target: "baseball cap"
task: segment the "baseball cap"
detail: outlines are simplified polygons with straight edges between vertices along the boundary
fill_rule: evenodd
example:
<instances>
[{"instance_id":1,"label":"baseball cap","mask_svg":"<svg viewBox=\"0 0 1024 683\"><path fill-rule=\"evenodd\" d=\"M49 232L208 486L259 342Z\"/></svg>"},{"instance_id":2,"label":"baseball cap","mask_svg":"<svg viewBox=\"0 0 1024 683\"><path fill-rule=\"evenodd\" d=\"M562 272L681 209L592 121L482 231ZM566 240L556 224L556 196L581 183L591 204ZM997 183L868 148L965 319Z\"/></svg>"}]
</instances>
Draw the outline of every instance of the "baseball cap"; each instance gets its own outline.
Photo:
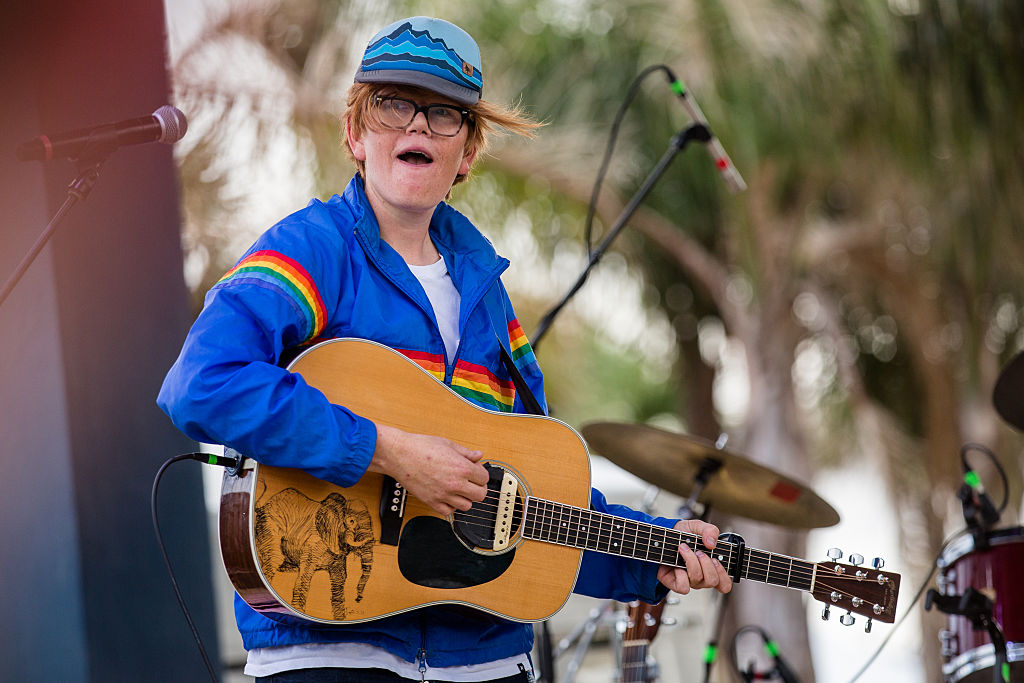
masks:
<instances>
[{"instance_id":1,"label":"baseball cap","mask_svg":"<svg viewBox=\"0 0 1024 683\"><path fill-rule=\"evenodd\" d=\"M483 85L481 57L478 45L468 33L448 21L431 17L417 16L396 21L380 31L370 40L354 79L364 83L392 83L422 87L447 97L467 107L479 101Z\"/></svg>"}]
</instances>

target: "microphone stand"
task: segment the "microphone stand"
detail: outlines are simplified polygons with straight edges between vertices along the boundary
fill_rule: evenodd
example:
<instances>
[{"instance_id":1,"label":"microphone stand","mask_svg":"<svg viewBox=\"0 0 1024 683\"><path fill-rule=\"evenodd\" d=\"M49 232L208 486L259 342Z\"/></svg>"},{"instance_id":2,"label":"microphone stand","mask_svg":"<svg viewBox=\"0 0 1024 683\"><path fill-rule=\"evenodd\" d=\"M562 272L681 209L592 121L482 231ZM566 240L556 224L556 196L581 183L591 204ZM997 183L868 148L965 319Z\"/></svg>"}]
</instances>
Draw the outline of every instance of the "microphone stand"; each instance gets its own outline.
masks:
<instances>
[{"instance_id":1,"label":"microphone stand","mask_svg":"<svg viewBox=\"0 0 1024 683\"><path fill-rule=\"evenodd\" d=\"M58 226L78 201L85 201L98 179L100 168L112 152L116 150L116 143L108 141L107 143L88 143L78 158L74 160L79 173L68 187L67 196L64 202L51 219L43 231L15 269L12 275L5 283L0 293L0 307L54 233Z\"/></svg>"},{"instance_id":2,"label":"microphone stand","mask_svg":"<svg viewBox=\"0 0 1024 683\"><path fill-rule=\"evenodd\" d=\"M707 126L701 123L694 123L673 136L667 150L609 231L605 238L592 253L587 265L575 283L563 299L554 306L544 317L539 324L537 329L530 338L532 347L536 351L539 341L546 333L555 317L584 284L591 270L599 261L605 252L624 227L633 214L675 157L690 141L708 142L711 138L711 133Z\"/></svg>"}]
</instances>

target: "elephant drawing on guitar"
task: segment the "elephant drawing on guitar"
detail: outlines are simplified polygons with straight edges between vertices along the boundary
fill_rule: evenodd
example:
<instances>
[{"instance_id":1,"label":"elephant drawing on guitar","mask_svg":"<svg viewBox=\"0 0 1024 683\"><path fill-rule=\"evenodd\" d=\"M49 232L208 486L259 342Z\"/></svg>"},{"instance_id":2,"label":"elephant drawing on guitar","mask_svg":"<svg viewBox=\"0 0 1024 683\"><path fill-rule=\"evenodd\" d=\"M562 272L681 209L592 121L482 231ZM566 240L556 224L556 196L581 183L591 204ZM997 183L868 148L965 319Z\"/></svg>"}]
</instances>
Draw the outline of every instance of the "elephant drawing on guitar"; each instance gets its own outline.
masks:
<instances>
[{"instance_id":1,"label":"elephant drawing on guitar","mask_svg":"<svg viewBox=\"0 0 1024 683\"><path fill-rule=\"evenodd\" d=\"M304 609L311 581L316 571L325 570L330 578L330 599L334 619L344 619L346 615L345 590L348 556L353 553L360 558L361 571L356 590L355 602L360 601L372 568L374 542L370 513L361 501L347 501L342 493L332 492L320 501L314 500L294 488L286 488L274 494L263 503L256 506L254 529L260 563L269 585L278 572L298 571L292 592L292 606L300 611Z\"/></svg>"}]
</instances>

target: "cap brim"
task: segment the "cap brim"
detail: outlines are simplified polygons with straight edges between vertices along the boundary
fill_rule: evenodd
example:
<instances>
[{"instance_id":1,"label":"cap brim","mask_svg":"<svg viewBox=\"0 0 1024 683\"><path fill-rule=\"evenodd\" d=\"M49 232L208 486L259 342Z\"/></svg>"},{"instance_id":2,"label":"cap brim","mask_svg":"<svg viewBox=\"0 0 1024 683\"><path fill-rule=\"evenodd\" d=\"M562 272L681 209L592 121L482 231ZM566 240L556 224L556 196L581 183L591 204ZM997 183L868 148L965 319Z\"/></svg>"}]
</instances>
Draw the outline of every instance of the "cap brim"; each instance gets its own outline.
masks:
<instances>
[{"instance_id":1,"label":"cap brim","mask_svg":"<svg viewBox=\"0 0 1024 683\"><path fill-rule=\"evenodd\" d=\"M418 71L381 69L381 70L366 71L360 68L353 79L357 82L370 83L389 83L414 86L426 89L446 97L465 106L472 106L480 100L480 93L473 89L459 85L433 75Z\"/></svg>"}]
</instances>

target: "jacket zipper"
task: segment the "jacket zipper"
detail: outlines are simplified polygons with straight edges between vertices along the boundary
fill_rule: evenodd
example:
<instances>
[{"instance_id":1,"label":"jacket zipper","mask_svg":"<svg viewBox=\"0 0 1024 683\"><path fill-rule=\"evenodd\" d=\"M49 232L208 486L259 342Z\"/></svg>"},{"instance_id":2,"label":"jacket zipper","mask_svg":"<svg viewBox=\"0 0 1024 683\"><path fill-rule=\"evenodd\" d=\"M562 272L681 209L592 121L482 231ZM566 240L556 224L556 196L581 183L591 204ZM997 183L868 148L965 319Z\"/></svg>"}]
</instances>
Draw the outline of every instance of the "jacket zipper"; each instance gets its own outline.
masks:
<instances>
[{"instance_id":1,"label":"jacket zipper","mask_svg":"<svg viewBox=\"0 0 1024 683\"><path fill-rule=\"evenodd\" d=\"M420 307L422 311L430 317L432 311L425 308L414 294L407 290L405 286L394 277L388 268L384 267L376 252L368 247L364 241L363 235L358 231L358 223L352 228L365 253L381 273L396 287ZM500 277L507 268L507 263L505 267L497 268L487 277L487 287L479 287L474 293L475 297L471 310L475 310L486 293ZM445 360L445 372L444 385L451 386L455 367L463 341L463 337L460 333L460 340L453 358L449 361L446 353L441 353ZM441 333L434 318L435 331L440 339ZM443 338L441 345L443 350Z\"/></svg>"}]
</instances>

